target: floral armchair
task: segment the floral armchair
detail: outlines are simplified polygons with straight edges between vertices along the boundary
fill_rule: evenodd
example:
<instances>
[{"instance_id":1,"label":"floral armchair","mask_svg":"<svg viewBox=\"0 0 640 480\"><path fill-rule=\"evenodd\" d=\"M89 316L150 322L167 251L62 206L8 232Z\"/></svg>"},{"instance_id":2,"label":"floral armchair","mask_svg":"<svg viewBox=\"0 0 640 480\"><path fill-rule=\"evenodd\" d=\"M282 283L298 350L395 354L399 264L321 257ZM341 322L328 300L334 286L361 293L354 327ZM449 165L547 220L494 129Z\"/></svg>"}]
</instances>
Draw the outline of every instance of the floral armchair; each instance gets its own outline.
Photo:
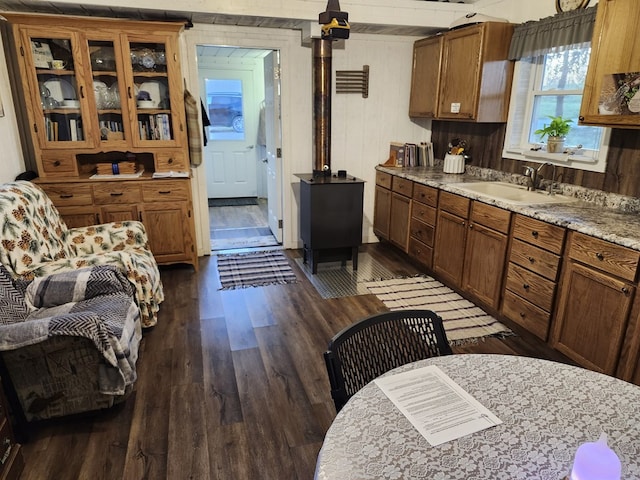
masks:
<instances>
[{"instance_id":1,"label":"floral armchair","mask_svg":"<svg viewBox=\"0 0 640 480\"><path fill-rule=\"evenodd\" d=\"M135 221L118 222L78 228L67 228L58 211L46 194L35 184L25 181L17 181L0 185L0 218L3 226L0 232L0 262L15 279L29 280L52 274L95 265L115 265L123 272L134 287L136 301L139 306L142 326L150 327L156 324L159 305L164 299L163 289L157 264L148 246L146 233L142 223Z\"/></svg>"}]
</instances>

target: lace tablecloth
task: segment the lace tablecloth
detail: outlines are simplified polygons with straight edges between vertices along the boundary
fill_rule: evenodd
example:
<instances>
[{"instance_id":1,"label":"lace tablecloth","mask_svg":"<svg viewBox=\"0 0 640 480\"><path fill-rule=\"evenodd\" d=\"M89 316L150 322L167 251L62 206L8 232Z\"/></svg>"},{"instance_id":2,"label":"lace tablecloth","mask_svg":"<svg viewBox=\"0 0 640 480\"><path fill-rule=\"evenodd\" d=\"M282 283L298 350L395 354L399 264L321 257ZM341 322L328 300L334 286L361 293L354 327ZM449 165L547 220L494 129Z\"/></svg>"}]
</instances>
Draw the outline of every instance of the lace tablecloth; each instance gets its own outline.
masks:
<instances>
[{"instance_id":1,"label":"lace tablecloth","mask_svg":"<svg viewBox=\"0 0 640 480\"><path fill-rule=\"evenodd\" d=\"M596 441L603 430L608 436L609 446L617 453L622 463L622 479L640 479L640 387L588 370L533 358L497 355L454 355L424 360L398 368L393 373L435 364L472 396L502 420L502 424L433 448L372 381L356 394L339 413L328 431L318 458L315 479L322 480L409 479L448 480L517 480L559 480L569 473L575 452L581 443Z\"/></svg>"}]
</instances>

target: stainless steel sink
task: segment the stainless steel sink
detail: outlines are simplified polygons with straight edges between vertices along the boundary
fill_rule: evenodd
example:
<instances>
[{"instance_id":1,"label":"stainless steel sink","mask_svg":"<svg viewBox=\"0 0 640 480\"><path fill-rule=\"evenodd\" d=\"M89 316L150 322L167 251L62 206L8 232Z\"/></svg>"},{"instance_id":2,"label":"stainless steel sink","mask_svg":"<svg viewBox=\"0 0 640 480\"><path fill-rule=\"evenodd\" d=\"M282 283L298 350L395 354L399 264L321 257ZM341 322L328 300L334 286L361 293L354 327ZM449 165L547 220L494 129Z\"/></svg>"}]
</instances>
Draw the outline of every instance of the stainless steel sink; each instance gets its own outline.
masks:
<instances>
[{"instance_id":1,"label":"stainless steel sink","mask_svg":"<svg viewBox=\"0 0 640 480\"><path fill-rule=\"evenodd\" d=\"M556 194L550 195L544 191L528 191L525 186L510 183L493 181L494 182L482 182L454 183L449 185L458 189L490 198L507 203L520 205L537 204L546 204L569 203L577 201L576 198Z\"/></svg>"}]
</instances>

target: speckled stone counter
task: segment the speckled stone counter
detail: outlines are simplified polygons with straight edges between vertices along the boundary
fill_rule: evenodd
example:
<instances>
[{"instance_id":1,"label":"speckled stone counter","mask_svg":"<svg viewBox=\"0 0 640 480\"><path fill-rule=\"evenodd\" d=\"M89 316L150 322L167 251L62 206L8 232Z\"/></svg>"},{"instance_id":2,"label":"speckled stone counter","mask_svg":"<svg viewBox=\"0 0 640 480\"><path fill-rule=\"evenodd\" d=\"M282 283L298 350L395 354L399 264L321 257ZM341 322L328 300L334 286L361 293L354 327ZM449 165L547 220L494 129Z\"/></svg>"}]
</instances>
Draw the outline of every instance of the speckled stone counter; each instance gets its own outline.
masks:
<instances>
[{"instance_id":1,"label":"speckled stone counter","mask_svg":"<svg viewBox=\"0 0 640 480\"><path fill-rule=\"evenodd\" d=\"M466 172L462 174L444 174L441 166L393 168L377 166L377 170L496 206L534 218L640 251L640 199L605 192L562 183L558 185L561 189L561 194L574 197L580 200L570 203L518 205L493 199L489 197L457 188L455 184L467 182L490 181L500 181L525 185L525 176L470 166L466 166Z\"/></svg>"}]
</instances>

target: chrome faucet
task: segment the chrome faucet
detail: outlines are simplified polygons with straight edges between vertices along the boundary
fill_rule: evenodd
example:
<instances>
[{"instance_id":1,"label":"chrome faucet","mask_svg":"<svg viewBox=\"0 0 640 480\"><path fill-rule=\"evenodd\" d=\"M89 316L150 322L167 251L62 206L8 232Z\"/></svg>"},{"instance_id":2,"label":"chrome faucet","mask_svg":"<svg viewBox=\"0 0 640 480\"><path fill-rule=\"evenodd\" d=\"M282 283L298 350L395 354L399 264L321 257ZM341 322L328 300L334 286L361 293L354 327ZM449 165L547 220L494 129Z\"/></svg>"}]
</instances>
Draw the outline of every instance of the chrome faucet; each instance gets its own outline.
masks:
<instances>
[{"instance_id":1,"label":"chrome faucet","mask_svg":"<svg viewBox=\"0 0 640 480\"><path fill-rule=\"evenodd\" d=\"M549 162L545 162L540 165L537 169L533 167L529 166L524 166L524 176L527 177L527 182L526 186L528 191L535 191L539 186L541 178L543 178L540 173L543 168L548 165L553 168L552 173L549 189L548 191L550 195L553 195L554 193L553 185L555 177L555 164Z\"/></svg>"}]
</instances>

